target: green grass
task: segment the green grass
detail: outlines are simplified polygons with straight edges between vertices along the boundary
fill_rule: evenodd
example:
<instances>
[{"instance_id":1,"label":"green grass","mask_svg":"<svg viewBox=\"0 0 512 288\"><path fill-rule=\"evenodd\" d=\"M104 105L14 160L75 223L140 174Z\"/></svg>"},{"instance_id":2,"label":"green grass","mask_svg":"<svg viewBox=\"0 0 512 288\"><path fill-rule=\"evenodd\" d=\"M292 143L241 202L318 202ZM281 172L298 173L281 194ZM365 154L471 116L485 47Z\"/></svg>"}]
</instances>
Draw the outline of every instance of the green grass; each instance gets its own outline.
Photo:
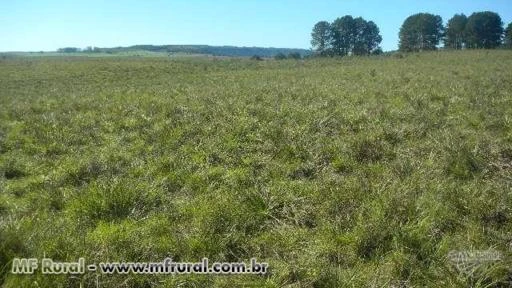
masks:
<instances>
[{"instance_id":1,"label":"green grass","mask_svg":"<svg viewBox=\"0 0 512 288\"><path fill-rule=\"evenodd\" d=\"M197 261L206 256L212 261L247 261L252 257L270 263L270 273L264 276L175 276L99 275L100 287L206 287L436 287L508 287L512 274L512 69L512 54L508 51L461 51L364 58L316 59L304 61L253 61L240 59L120 58L0 58L0 287L74 287L95 287L96 275L90 272L79 276L11 275L11 260L15 257L46 257L69 262L84 256L89 264L110 261L160 261L171 255L175 261ZM503 254L502 260L469 274L460 273L446 258L451 250L486 250L491 248Z\"/></svg>"}]
</instances>

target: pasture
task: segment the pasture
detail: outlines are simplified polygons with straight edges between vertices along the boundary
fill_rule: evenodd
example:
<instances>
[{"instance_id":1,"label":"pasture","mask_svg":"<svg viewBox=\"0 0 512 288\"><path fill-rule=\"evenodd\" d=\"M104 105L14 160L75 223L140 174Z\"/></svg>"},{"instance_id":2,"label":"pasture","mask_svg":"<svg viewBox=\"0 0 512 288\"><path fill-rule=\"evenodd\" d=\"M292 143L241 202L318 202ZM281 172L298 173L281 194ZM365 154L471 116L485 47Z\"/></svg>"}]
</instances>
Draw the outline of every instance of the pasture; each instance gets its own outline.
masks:
<instances>
[{"instance_id":1,"label":"pasture","mask_svg":"<svg viewBox=\"0 0 512 288\"><path fill-rule=\"evenodd\" d=\"M0 60L0 287L97 287L197 287L506 287L512 279L512 57L511 51L465 51L280 61L191 57L5 57ZM175 261L194 262L206 257L213 261L248 261L252 256L271 265L267 275L101 275L89 272L82 275L15 275L10 272L13 257L44 258L72 262L83 256L89 263L129 261L155 262L171 256ZM500 252L500 260L479 265L474 271L462 271L449 260L450 251L491 251Z\"/></svg>"}]
</instances>

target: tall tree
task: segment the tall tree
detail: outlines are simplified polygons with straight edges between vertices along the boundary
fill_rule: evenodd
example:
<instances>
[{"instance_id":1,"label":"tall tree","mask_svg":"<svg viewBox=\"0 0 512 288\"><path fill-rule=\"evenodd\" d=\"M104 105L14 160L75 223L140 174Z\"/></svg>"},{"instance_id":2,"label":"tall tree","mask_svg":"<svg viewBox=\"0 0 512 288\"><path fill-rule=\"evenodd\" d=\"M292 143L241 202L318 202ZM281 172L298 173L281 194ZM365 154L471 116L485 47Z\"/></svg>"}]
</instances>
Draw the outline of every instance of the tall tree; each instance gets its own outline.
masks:
<instances>
[{"instance_id":1,"label":"tall tree","mask_svg":"<svg viewBox=\"0 0 512 288\"><path fill-rule=\"evenodd\" d=\"M498 47L501 43L503 32L503 23L500 16L496 13L489 11L473 13L468 19L465 30L468 48L481 48L490 49Z\"/></svg>"},{"instance_id":2,"label":"tall tree","mask_svg":"<svg viewBox=\"0 0 512 288\"><path fill-rule=\"evenodd\" d=\"M463 14L455 14L448 22L447 24L445 36L446 37L444 42L446 48L457 49L463 49L465 42L465 29L467 22L467 17Z\"/></svg>"},{"instance_id":3,"label":"tall tree","mask_svg":"<svg viewBox=\"0 0 512 288\"><path fill-rule=\"evenodd\" d=\"M367 50L364 36L366 31L367 25L368 22L363 19L362 17L358 17L358 18L353 19L352 31L350 47L352 54L359 55L365 55Z\"/></svg>"},{"instance_id":4,"label":"tall tree","mask_svg":"<svg viewBox=\"0 0 512 288\"><path fill-rule=\"evenodd\" d=\"M437 47L444 34L444 29L441 16L427 13L418 13L407 18L400 29L399 36L399 49L403 51L412 51L433 50L437 49Z\"/></svg>"},{"instance_id":5,"label":"tall tree","mask_svg":"<svg viewBox=\"0 0 512 288\"><path fill-rule=\"evenodd\" d=\"M379 45L382 41L382 36L380 35L380 31L378 27L373 21L368 21L370 22L367 22L362 36L366 51L365 49L364 53L367 54L378 54L382 51Z\"/></svg>"},{"instance_id":6,"label":"tall tree","mask_svg":"<svg viewBox=\"0 0 512 288\"><path fill-rule=\"evenodd\" d=\"M317 23L314 25L311 35L312 37L311 44L316 52L321 55L325 55L328 52L330 43L330 24L326 21L321 21Z\"/></svg>"},{"instance_id":7,"label":"tall tree","mask_svg":"<svg viewBox=\"0 0 512 288\"><path fill-rule=\"evenodd\" d=\"M355 18L349 15L336 19L331 25L331 45L333 53L336 55L344 56L349 54L358 55L369 55L379 49L378 45L381 43L382 39L379 29L375 23L371 21L367 21L361 17Z\"/></svg>"},{"instance_id":8,"label":"tall tree","mask_svg":"<svg viewBox=\"0 0 512 288\"><path fill-rule=\"evenodd\" d=\"M331 46L334 54L342 56L348 55L352 49L351 44L353 43L355 22L353 16L347 15L336 19L331 25Z\"/></svg>"},{"instance_id":9,"label":"tall tree","mask_svg":"<svg viewBox=\"0 0 512 288\"><path fill-rule=\"evenodd\" d=\"M511 21L505 30L505 36L504 41L505 47L510 48L512 48L512 23Z\"/></svg>"}]
</instances>

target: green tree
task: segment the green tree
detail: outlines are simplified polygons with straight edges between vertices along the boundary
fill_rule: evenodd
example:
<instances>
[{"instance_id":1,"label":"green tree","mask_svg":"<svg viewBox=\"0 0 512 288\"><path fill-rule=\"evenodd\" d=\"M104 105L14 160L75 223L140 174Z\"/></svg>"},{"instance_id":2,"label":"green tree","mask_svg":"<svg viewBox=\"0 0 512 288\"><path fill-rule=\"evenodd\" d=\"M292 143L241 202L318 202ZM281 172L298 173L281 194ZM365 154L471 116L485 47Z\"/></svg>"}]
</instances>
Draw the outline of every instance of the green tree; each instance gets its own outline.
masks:
<instances>
[{"instance_id":1,"label":"green tree","mask_svg":"<svg viewBox=\"0 0 512 288\"><path fill-rule=\"evenodd\" d=\"M352 16L348 15L336 19L331 25L331 46L332 50L335 55L344 56L351 52L351 45L353 41L354 28L355 22Z\"/></svg>"},{"instance_id":2,"label":"green tree","mask_svg":"<svg viewBox=\"0 0 512 288\"><path fill-rule=\"evenodd\" d=\"M378 47L372 51L372 55L380 55L384 53L381 47Z\"/></svg>"},{"instance_id":3,"label":"green tree","mask_svg":"<svg viewBox=\"0 0 512 288\"><path fill-rule=\"evenodd\" d=\"M466 39L468 48L479 48L492 49L498 47L501 43L503 35L503 23L500 16L496 13L488 11L473 13L468 19L465 31Z\"/></svg>"},{"instance_id":4,"label":"green tree","mask_svg":"<svg viewBox=\"0 0 512 288\"><path fill-rule=\"evenodd\" d=\"M312 37L311 44L316 52L321 55L324 55L328 52L329 48L330 40L330 24L326 21L321 21L317 23L314 25L311 35Z\"/></svg>"},{"instance_id":5,"label":"green tree","mask_svg":"<svg viewBox=\"0 0 512 288\"><path fill-rule=\"evenodd\" d=\"M406 19L400 29L399 36L399 49L402 51L412 51L435 50L439 44L440 40L442 40L444 33L444 29L441 16L427 13L419 13L410 16Z\"/></svg>"},{"instance_id":6,"label":"green tree","mask_svg":"<svg viewBox=\"0 0 512 288\"><path fill-rule=\"evenodd\" d=\"M353 38L352 53L356 55L368 55L373 53L380 47L378 46L382 40L379 29L376 24L372 21L367 22L367 21L360 17L353 20L355 25L354 24L355 33L353 34Z\"/></svg>"},{"instance_id":7,"label":"green tree","mask_svg":"<svg viewBox=\"0 0 512 288\"><path fill-rule=\"evenodd\" d=\"M512 48L512 23L511 21L505 30L505 36L504 41L505 47L510 48Z\"/></svg>"},{"instance_id":8,"label":"green tree","mask_svg":"<svg viewBox=\"0 0 512 288\"><path fill-rule=\"evenodd\" d=\"M465 42L465 29L467 22L467 17L463 14L456 14L448 21L446 29L445 37L446 37L444 42L446 48L455 49L463 49Z\"/></svg>"},{"instance_id":9,"label":"green tree","mask_svg":"<svg viewBox=\"0 0 512 288\"><path fill-rule=\"evenodd\" d=\"M371 21L367 21L361 17L355 18L349 15L336 19L331 25L331 47L333 54L343 56L350 54L357 55L369 55L379 48L378 46L382 40L379 29L375 23Z\"/></svg>"}]
</instances>

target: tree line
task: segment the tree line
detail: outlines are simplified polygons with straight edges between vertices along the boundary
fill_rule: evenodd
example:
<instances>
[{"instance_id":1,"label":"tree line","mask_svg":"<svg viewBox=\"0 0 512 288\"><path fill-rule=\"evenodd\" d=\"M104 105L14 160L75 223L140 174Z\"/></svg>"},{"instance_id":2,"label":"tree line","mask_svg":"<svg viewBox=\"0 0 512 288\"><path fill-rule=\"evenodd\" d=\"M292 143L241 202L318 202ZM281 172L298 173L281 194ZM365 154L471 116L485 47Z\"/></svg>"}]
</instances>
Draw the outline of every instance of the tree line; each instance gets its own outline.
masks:
<instances>
[{"instance_id":1,"label":"tree line","mask_svg":"<svg viewBox=\"0 0 512 288\"><path fill-rule=\"evenodd\" d=\"M428 13L417 13L406 18L399 31L399 50L407 52L430 50L436 50L443 41L445 49L493 49L501 46L512 49L512 22L504 30L501 18L496 12L485 11L483 12L475 12L468 17L463 14L455 14L444 27L441 16ZM321 21L314 25L311 35L311 45L316 55L327 56L363 55L378 54L383 52L379 46L382 40L378 26L372 21L367 21L361 17L356 18L346 15L331 22Z\"/></svg>"},{"instance_id":2,"label":"tree line","mask_svg":"<svg viewBox=\"0 0 512 288\"><path fill-rule=\"evenodd\" d=\"M378 26L372 21L368 21L360 17L354 18L349 15L335 19L332 23L325 21L320 21L313 27L311 44L316 53L322 55L334 55L343 56L351 54L358 55L378 54L382 51L379 45L382 40Z\"/></svg>"},{"instance_id":3,"label":"tree line","mask_svg":"<svg viewBox=\"0 0 512 288\"><path fill-rule=\"evenodd\" d=\"M257 55L263 58L267 58L274 57L292 59L302 58L311 54L311 51L306 49L280 48L250 47L222 46L196 45L133 45L135 46L124 47L102 48L89 46L85 48L69 47L59 48L56 52L67 53L77 53L81 52L88 53L104 53L108 54L129 53L136 53L141 51L154 52L173 54L178 53L195 54L199 54L216 56L239 57L250 57L254 55Z\"/></svg>"}]
</instances>

